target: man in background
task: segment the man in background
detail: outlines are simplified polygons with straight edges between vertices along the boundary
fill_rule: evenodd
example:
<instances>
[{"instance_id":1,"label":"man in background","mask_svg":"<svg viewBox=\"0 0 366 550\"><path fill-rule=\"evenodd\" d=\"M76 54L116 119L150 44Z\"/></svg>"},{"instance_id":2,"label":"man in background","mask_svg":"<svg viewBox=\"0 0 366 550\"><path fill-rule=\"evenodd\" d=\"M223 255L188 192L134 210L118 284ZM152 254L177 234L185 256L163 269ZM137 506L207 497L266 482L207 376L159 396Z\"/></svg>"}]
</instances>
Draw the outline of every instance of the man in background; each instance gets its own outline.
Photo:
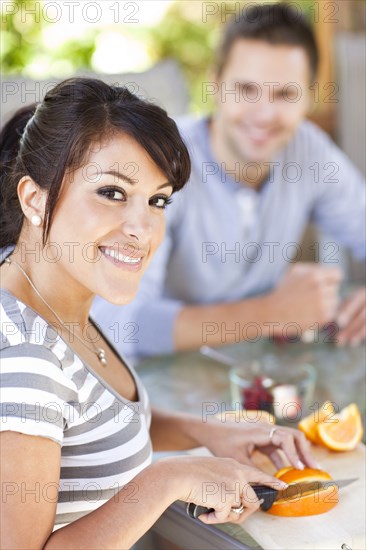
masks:
<instances>
[{"instance_id":1,"label":"man in background","mask_svg":"<svg viewBox=\"0 0 366 550\"><path fill-rule=\"evenodd\" d=\"M96 299L92 314L123 354L135 356L150 355L198 348L203 344L215 346L273 336L292 338L316 333L327 323L335 320L340 328L335 338L339 344L357 344L366 338L365 289L361 289L339 304L339 288L341 280L336 242L327 243L322 251L316 242L313 249L314 261L323 252L323 265L302 262L301 238L308 221L314 221L320 229L351 250L356 258L365 260L365 180L349 160L321 129L305 119L311 108L311 86L317 74L318 52L313 32L307 21L288 5L256 5L227 26L217 54L213 81L202 88L215 97L215 111L210 118L187 118L178 122L191 154L193 168L190 182L167 209L167 231L165 239L143 280L139 295L131 305L121 308Z\"/></svg>"}]
</instances>

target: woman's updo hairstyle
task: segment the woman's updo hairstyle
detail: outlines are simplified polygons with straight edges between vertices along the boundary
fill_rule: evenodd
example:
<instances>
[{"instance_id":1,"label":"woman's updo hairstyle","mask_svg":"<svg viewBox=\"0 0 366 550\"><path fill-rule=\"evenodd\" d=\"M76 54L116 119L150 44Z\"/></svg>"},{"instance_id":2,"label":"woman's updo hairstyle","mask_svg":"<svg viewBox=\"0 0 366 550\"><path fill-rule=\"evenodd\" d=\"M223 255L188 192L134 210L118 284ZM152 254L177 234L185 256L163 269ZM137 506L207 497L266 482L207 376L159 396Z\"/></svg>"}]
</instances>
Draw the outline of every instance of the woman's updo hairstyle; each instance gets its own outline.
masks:
<instances>
[{"instance_id":1,"label":"woman's updo hairstyle","mask_svg":"<svg viewBox=\"0 0 366 550\"><path fill-rule=\"evenodd\" d=\"M2 129L0 137L0 247L17 244L24 219L17 193L18 181L27 174L43 189L48 190L43 231L43 246L47 240L54 210L58 199L65 174L81 167L86 160L92 144L98 143L116 133L128 135L141 145L172 185L174 191L180 190L188 180L190 173L190 160L188 152L175 123L163 109L134 95L126 87L112 86L96 79L84 78L72 78L62 82L49 91L41 103L21 108Z\"/></svg>"}]
</instances>

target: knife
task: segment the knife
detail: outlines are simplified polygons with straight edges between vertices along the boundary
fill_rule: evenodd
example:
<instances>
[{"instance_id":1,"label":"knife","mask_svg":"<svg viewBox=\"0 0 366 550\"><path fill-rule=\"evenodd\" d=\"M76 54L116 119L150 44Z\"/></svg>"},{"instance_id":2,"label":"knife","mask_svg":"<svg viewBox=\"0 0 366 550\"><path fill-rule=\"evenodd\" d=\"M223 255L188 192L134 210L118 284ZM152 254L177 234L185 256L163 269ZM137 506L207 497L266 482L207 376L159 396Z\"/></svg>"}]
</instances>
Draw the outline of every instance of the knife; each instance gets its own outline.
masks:
<instances>
[{"instance_id":1,"label":"knife","mask_svg":"<svg viewBox=\"0 0 366 550\"><path fill-rule=\"evenodd\" d=\"M261 485L255 485L251 486L259 500L264 499L260 507L264 511L269 510L275 501L281 499L292 500L296 500L308 492L314 492L325 489L329 487L336 487L339 489L357 481L358 478L353 478L336 481L334 480L324 481L318 481L295 483L290 484L285 490L277 490L267 486ZM191 503L187 503L186 510L187 514L192 518L197 519L201 514L213 512L215 508L209 508Z\"/></svg>"}]
</instances>

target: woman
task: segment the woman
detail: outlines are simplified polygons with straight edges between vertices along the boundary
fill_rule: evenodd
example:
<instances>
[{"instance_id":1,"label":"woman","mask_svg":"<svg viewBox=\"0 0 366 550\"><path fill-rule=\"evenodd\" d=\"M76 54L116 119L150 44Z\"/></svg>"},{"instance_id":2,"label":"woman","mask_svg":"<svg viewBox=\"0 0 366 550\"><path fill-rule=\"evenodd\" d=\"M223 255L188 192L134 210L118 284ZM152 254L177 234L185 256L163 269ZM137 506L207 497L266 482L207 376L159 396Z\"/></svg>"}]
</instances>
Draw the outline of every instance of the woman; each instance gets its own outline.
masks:
<instances>
[{"instance_id":1,"label":"woman","mask_svg":"<svg viewBox=\"0 0 366 550\"><path fill-rule=\"evenodd\" d=\"M215 508L215 512L202 516L204 523L241 522L260 506L249 483L260 483L279 488L284 485L250 465L250 455L256 447L270 456L277 467L282 464L276 450L281 448L293 466L315 466L302 433L284 428L273 431L269 425L227 425L217 422L205 423L193 416L154 411L151 415L146 392L132 369L126 364L89 318L89 309L96 293L118 305L132 300L140 280L164 234L164 210L172 193L182 188L189 177L190 164L188 154L175 125L162 109L136 97L123 88L113 87L93 79L71 79L56 86L36 108L24 109L9 122L1 135L1 159L3 168L1 246L16 245L15 250L1 267L2 347L2 432L0 436L3 489L1 544L3 548L128 548L141 537L173 501L179 499ZM151 464L151 450L187 449L204 445L221 458L183 456L163 459ZM206 483L215 484L220 490L205 494Z\"/></svg>"}]
</instances>

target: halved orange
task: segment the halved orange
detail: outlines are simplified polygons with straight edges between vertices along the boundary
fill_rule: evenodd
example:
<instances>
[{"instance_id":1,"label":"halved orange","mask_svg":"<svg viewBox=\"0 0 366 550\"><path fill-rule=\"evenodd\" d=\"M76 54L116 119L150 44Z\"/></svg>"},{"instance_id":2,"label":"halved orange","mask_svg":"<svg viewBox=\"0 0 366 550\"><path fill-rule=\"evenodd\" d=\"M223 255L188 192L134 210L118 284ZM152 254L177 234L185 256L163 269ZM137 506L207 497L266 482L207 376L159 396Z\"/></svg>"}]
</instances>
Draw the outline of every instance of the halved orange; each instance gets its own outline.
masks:
<instances>
[{"instance_id":1,"label":"halved orange","mask_svg":"<svg viewBox=\"0 0 366 550\"><path fill-rule=\"evenodd\" d=\"M314 443L318 443L318 425L323 422L324 422L333 418L335 413L333 403L327 400L319 409L301 420L298 425L298 429L302 431L310 441Z\"/></svg>"},{"instance_id":2,"label":"halved orange","mask_svg":"<svg viewBox=\"0 0 366 550\"><path fill-rule=\"evenodd\" d=\"M274 515L290 517L296 517L322 514L332 509L338 502L338 488L334 485L327 488L306 493L290 499L280 499L274 502L268 512ZM304 470L298 470L292 467L282 469L275 474L276 477L289 484L293 484L308 481L327 481L332 479L328 473L320 470L309 468L304 468Z\"/></svg>"},{"instance_id":3,"label":"halved orange","mask_svg":"<svg viewBox=\"0 0 366 550\"><path fill-rule=\"evenodd\" d=\"M330 449L336 451L345 451L354 449L362 439L363 435L363 429L360 411L359 410L356 404L352 403L341 411L339 414L334 416L335 422L330 423L324 422L317 426L317 434L320 443Z\"/></svg>"},{"instance_id":4,"label":"halved orange","mask_svg":"<svg viewBox=\"0 0 366 550\"><path fill-rule=\"evenodd\" d=\"M282 475L289 471L295 469L291 466L287 467L285 467L281 469L274 474L274 477L279 478L281 478Z\"/></svg>"},{"instance_id":5,"label":"halved orange","mask_svg":"<svg viewBox=\"0 0 366 550\"><path fill-rule=\"evenodd\" d=\"M275 476L283 481L288 484L296 482L296 483L300 482L325 481L333 479L328 473L319 469L309 468L307 467L302 470L297 469L291 466L290 467L284 468L277 472Z\"/></svg>"}]
</instances>

